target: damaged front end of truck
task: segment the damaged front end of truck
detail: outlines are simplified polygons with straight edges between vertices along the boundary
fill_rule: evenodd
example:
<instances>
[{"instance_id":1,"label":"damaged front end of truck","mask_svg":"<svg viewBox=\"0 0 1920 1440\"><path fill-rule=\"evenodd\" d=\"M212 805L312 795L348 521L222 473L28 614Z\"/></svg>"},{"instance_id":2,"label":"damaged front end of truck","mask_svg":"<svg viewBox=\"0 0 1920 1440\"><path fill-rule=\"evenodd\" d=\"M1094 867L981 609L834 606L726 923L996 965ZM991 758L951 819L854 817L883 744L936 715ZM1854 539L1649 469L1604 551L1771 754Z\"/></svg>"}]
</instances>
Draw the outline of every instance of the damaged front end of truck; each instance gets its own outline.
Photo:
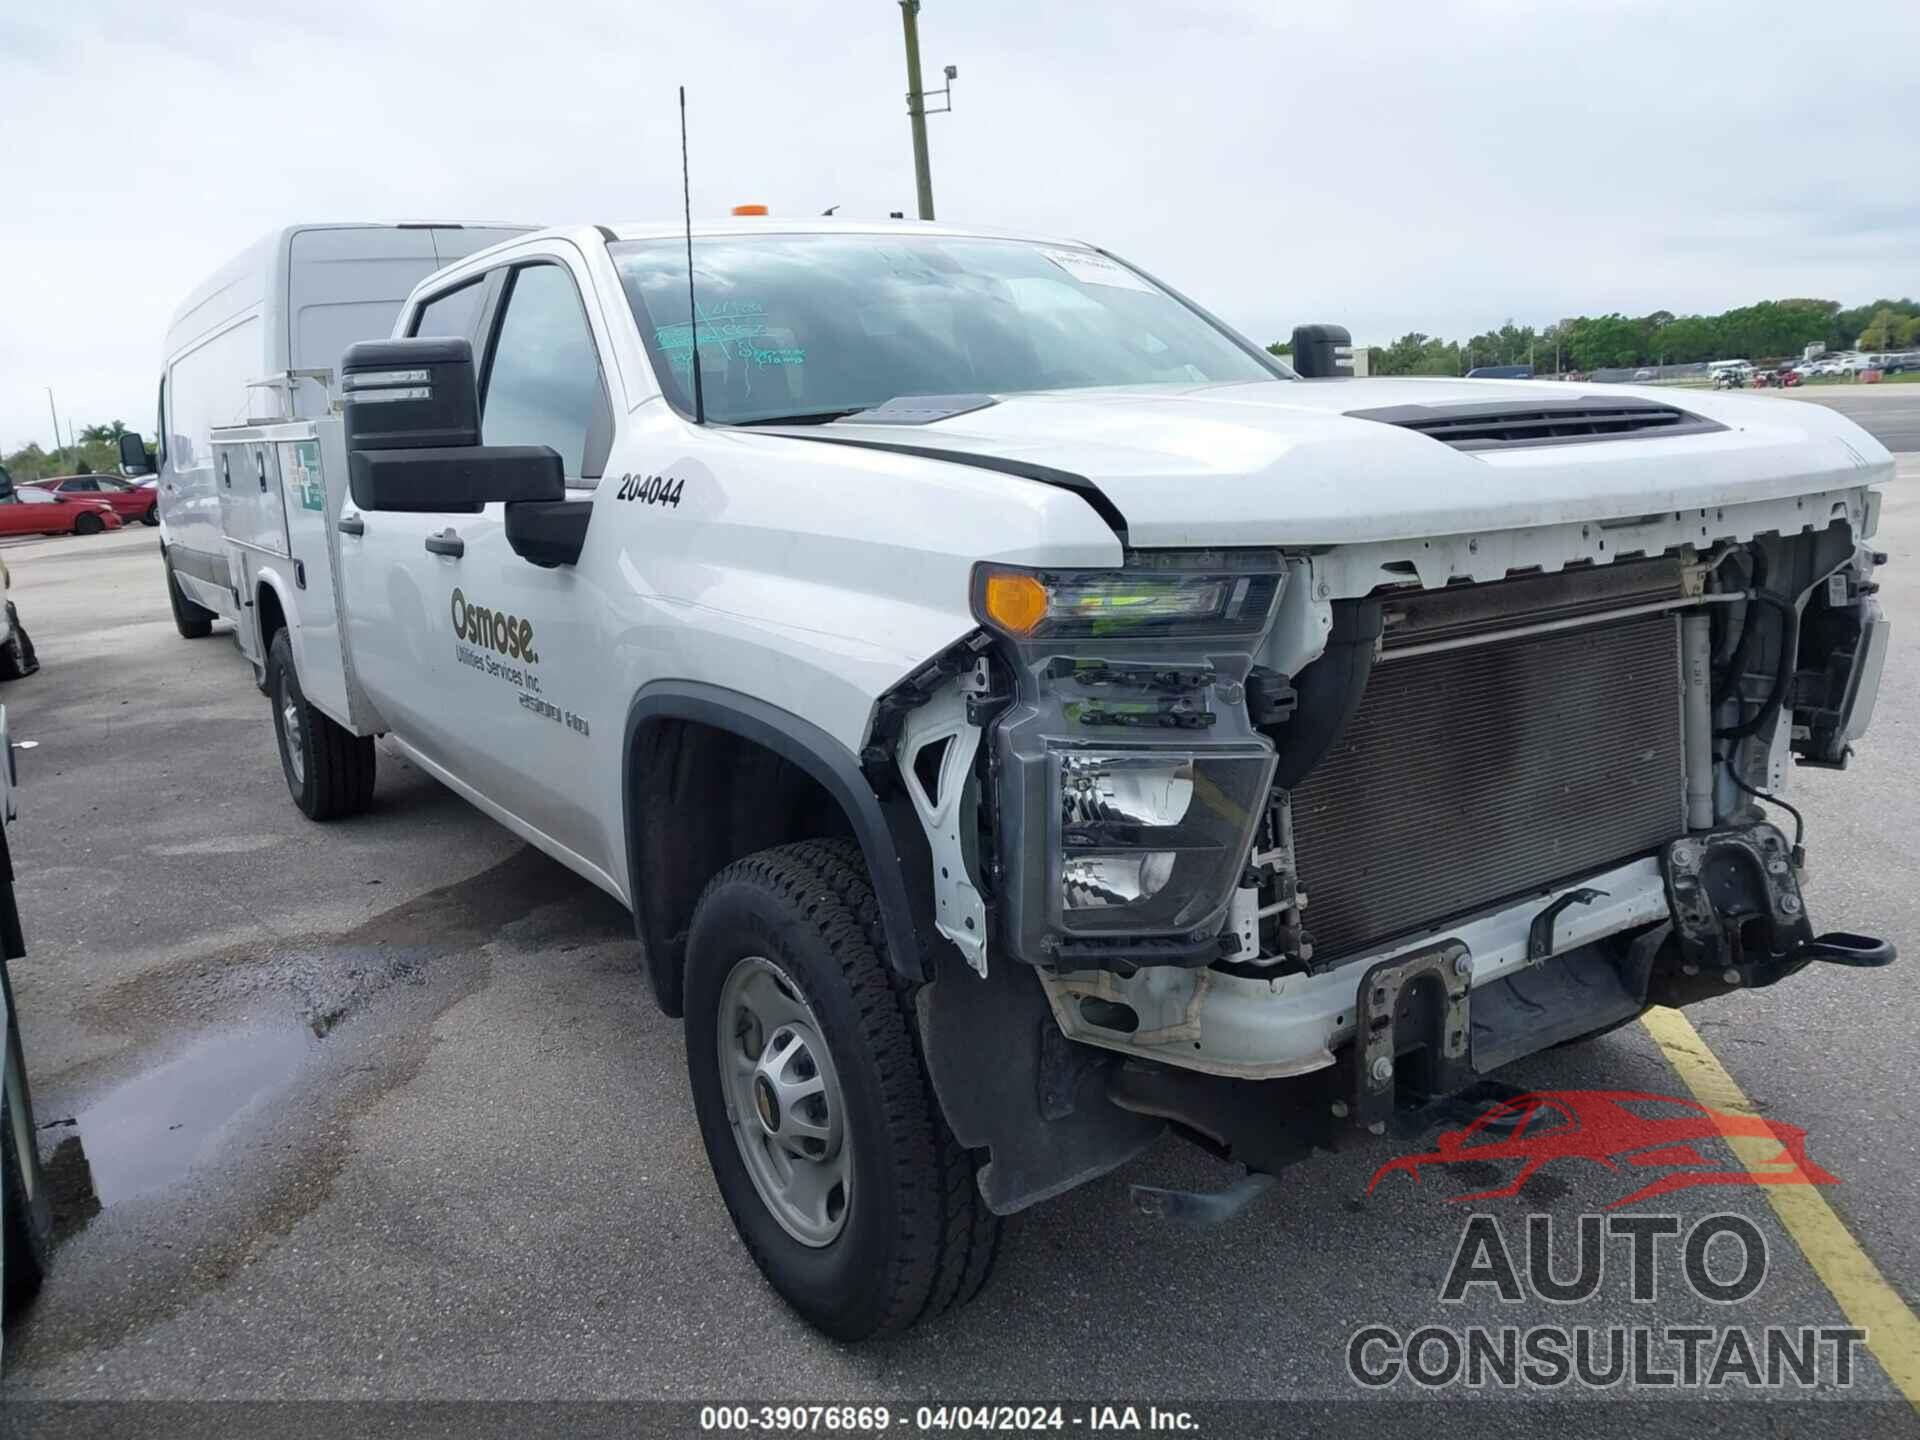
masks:
<instances>
[{"instance_id":1,"label":"damaged front end of truck","mask_svg":"<svg viewBox=\"0 0 1920 1440\"><path fill-rule=\"evenodd\" d=\"M993 1209L1011 1212L1109 1171L1171 1127L1249 1168L1250 1182L1223 1198L1140 1191L1145 1207L1200 1220L1229 1214L1274 1172L1314 1151L1387 1133L1520 1057L1629 1022L1644 1010L1778 984L1816 961L1871 967L1894 959L1885 941L1817 930L1800 889L1809 840L1770 803L1794 764L1841 769L1870 718L1889 632L1873 582L1878 494L1865 486L1606 521L1351 544L1210 550L1132 549L1109 571L977 567L972 605L980 627L880 703L867 762L909 796L930 842L933 924L950 943L918 998L926 1058L950 1125L962 1143L991 1152L979 1183Z\"/></svg>"}]
</instances>

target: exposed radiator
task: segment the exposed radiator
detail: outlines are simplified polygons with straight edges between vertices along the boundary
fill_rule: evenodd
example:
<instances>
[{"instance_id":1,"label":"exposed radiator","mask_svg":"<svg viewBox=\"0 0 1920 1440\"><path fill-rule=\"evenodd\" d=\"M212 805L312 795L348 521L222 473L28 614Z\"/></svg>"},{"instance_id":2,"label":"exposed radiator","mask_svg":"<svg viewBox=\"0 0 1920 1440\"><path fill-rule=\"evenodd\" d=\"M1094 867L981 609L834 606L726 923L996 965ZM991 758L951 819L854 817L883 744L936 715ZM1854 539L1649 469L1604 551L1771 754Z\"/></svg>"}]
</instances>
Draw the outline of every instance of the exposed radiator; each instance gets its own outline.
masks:
<instances>
[{"instance_id":1,"label":"exposed radiator","mask_svg":"<svg viewBox=\"0 0 1920 1440\"><path fill-rule=\"evenodd\" d=\"M1292 792L1295 841L1317 964L1652 850L1685 830L1677 623L1670 613L1377 662L1359 709L1328 754Z\"/></svg>"}]
</instances>

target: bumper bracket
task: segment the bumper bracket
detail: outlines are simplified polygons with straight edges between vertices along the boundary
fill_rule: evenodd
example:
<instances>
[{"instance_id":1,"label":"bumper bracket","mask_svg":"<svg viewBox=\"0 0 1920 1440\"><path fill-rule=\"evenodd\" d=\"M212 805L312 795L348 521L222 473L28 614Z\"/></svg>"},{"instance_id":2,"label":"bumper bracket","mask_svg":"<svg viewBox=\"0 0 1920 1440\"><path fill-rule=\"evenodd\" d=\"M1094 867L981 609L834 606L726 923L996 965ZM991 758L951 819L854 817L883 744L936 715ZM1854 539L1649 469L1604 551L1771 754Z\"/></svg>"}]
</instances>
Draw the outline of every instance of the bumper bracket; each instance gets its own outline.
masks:
<instances>
[{"instance_id":1,"label":"bumper bracket","mask_svg":"<svg viewBox=\"0 0 1920 1440\"><path fill-rule=\"evenodd\" d=\"M1461 1089L1475 1078L1470 1063L1470 998L1472 959L1466 944L1451 938L1427 949L1379 962L1367 970L1358 987L1356 998L1352 1121L1370 1134L1384 1134L1395 1109L1398 1087L1404 1079L1422 1099Z\"/></svg>"}]
</instances>

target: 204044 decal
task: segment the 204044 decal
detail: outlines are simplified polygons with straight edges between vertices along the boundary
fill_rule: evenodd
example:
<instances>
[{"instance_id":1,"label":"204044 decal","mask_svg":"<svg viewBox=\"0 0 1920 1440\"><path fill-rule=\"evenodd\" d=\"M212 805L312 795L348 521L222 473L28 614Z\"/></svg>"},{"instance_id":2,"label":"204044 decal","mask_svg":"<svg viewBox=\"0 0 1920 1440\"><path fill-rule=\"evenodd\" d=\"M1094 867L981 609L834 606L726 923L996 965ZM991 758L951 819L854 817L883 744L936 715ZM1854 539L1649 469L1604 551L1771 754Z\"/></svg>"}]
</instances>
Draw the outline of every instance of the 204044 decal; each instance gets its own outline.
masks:
<instances>
[{"instance_id":1,"label":"204044 decal","mask_svg":"<svg viewBox=\"0 0 1920 1440\"><path fill-rule=\"evenodd\" d=\"M644 475L630 473L622 476L616 497L620 501L637 501L649 504L670 505L677 508L681 501L685 480L656 474Z\"/></svg>"}]
</instances>

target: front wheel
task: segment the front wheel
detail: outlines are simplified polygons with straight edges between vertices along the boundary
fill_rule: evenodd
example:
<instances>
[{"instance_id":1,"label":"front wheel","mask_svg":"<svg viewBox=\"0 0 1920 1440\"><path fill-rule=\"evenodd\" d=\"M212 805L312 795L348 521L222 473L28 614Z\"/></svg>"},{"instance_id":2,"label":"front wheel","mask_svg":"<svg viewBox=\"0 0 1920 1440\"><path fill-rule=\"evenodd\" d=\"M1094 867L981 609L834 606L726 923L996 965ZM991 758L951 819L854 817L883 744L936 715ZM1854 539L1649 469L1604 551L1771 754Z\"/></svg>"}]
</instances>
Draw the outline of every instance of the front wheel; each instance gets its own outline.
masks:
<instances>
[{"instance_id":1,"label":"front wheel","mask_svg":"<svg viewBox=\"0 0 1920 1440\"><path fill-rule=\"evenodd\" d=\"M272 701L275 730L286 783L298 808L312 820L323 821L363 812L371 802L375 777L375 754L373 738L356 736L304 700L299 684L288 632L282 628L274 633L268 654L267 691Z\"/></svg>"},{"instance_id":2,"label":"front wheel","mask_svg":"<svg viewBox=\"0 0 1920 1440\"><path fill-rule=\"evenodd\" d=\"M102 519L96 514L86 513L76 517L73 527L73 531L76 535L89 536L100 533L105 527Z\"/></svg>"},{"instance_id":3,"label":"front wheel","mask_svg":"<svg viewBox=\"0 0 1920 1440\"><path fill-rule=\"evenodd\" d=\"M141 524L150 527L158 527L159 519L157 511L157 504L151 504L141 516Z\"/></svg>"},{"instance_id":4,"label":"front wheel","mask_svg":"<svg viewBox=\"0 0 1920 1440\"><path fill-rule=\"evenodd\" d=\"M860 1340L902 1330L972 1298L986 1280L1001 1228L977 1190L974 1158L948 1132L919 1053L911 990L886 961L873 891L857 846L845 841L808 841L767 850L732 864L708 885L689 928L686 992L687 1056L695 1108L717 1187L743 1242L771 1284L807 1321L839 1340Z\"/></svg>"},{"instance_id":5,"label":"front wheel","mask_svg":"<svg viewBox=\"0 0 1920 1440\"><path fill-rule=\"evenodd\" d=\"M40 1160L34 1116L9 978L0 962L0 986L5 986L7 1016L4 1063L4 1115L0 1117L0 1187L4 1188L4 1216L0 1223L0 1266L4 1271L4 1312L10 1318L39 1291L48 1267L51 1229L51 1205L45 1172Z\"/></svg>"}]
</instances>

